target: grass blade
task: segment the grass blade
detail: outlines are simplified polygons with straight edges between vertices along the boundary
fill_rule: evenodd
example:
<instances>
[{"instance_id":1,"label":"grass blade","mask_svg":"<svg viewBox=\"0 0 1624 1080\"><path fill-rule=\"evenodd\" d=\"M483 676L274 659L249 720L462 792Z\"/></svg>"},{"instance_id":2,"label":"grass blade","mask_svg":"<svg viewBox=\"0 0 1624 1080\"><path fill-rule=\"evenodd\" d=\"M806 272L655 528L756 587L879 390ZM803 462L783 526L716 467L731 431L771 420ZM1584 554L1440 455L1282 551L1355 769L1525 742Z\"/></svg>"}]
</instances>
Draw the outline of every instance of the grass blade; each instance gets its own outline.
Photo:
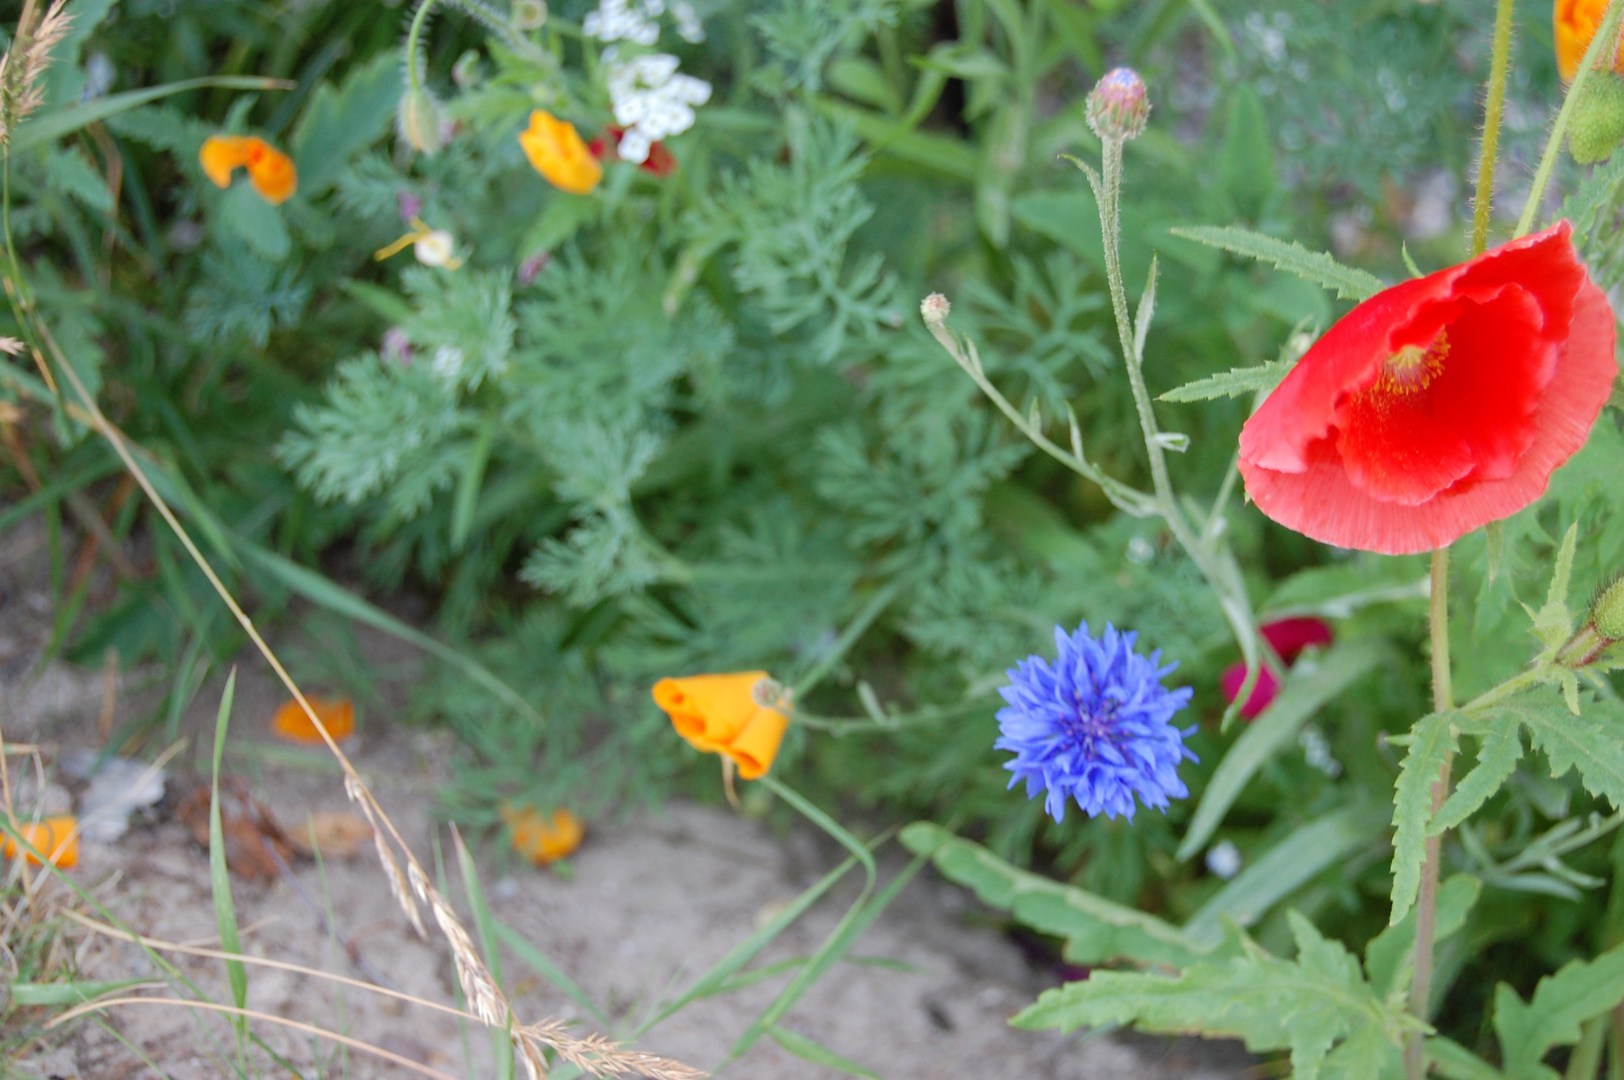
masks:
<instances>
[{"instance_id":1,"label":"grass blade","mask_svg":"<svg viewBox=\"0 0 1624 1080\"><path fill-rule=\"evenodd\" d=\"M211 884L217 927L223 952L240 953L241 949L226 860L219 786L219 779L224 746L234 696L235 668L228 676L217 715L213 753L209 823L209 857ZM247 980L245 965L239 960L226 960L225 965L234 1003L239 1010L246 1006ZM237 1031L239 1060L243 1053L246 1034L246 1018L238 1013L231 1019Z\"/></svg>"},{"instance_id":2,"label":"grass blade","mask_svg":"<svg viewBox=\"0 0 1624 1080\"><path fill-rule=\"evenodd\" d=\"M117 93L62 109L19 124L11 139L12 152L18 152L59 139L90 124L170 95L205 87L246 90L292 89L296 84L276 78L247 76L209 76Z\"/></svg>"}]
</instances>

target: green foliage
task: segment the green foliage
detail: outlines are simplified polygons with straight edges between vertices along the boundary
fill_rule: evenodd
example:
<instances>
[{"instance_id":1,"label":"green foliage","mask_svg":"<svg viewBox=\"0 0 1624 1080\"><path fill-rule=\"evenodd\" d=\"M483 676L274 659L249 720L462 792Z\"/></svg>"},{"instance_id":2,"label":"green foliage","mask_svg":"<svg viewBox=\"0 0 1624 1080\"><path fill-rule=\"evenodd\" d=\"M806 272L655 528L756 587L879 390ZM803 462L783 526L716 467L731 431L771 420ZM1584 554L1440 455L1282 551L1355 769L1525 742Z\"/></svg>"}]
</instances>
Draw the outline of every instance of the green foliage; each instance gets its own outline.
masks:
<instances>
[{"instance_id":1,"label":"green foliage","mask_svg":"<svg viewBox=\"0 0 1624 1080\"><path fill-rule=\"evenodd\" d=\"M1290 922L1298 953L1292 961L1273 957L1242 937L1231 941L1226 959L1197 961L1173 977L1153 973L1097 972L1086 980L1048 991L1013 1020L1018 1027L1072 1029L1083 1026L1131 1023L1145 1031L1170 1033L1196 1031L1208 1035L1240 1038L1253 1051L1289 1049L1294 1078L1311 1080L1322 1075L1390 1078L1399 1075L1400 1039L1416 1022L1398 1005L1379 1000L1365 981L1358 962L1339 942L1325 939L1308 920L1293 912Z\"/></svg>"},{"instance_id":2,"label":"green foliage","mask_svg":"<svg viewBox=\"0 0 1624 1080\"><path fill-rule=\"evenodd\" d=\"M1382 289L1381 281L1367 272L1342 265L1327 254L1312 252L1295 242L1290 242L1232 227L1186 227L1173 230L1174 235L1269 263L1346 298L1363 301Z\"/></svg>"},{"instance_id":3,"label":"green foliage","mask_svg":"<svg viewBox=\"0 0 1624 1080\"><path fill-rule=\"evenodd\" d=\"M1530 1001L1524 1002L1511 987L1501 984L1495 991L1495 1029L1503 1049L1505 1075L1511 1080L1549 1080L1559 1075L1540 1061L1552 1047L1578 1042L1580 1022L1611 1009L1624 1000L1624 945L1602 953L1590 962L1574 960L1553 974L1541 979Z\"/></svg>"}]
</instances>

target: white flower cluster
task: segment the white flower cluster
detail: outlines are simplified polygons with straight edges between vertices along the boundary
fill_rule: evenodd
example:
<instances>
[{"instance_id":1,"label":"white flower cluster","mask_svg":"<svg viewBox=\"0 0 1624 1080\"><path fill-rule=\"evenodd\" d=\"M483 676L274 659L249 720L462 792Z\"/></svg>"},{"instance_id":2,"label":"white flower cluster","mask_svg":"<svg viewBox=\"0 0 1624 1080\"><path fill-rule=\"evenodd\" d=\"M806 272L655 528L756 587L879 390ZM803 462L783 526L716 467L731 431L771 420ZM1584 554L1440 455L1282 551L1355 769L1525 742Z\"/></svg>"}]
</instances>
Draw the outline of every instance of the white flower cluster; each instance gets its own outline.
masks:
<instances>
[{"instance_id":1,"label":"white flower cluster","mask_svg":"<svg viewBox=\"0 0 1624 1080\"><path fill-rule=\"evenodd\" d=\"M606 42L626 40L650 47L657 42L659 31L656 20L669 9L681 37L693 44L705 40L703 27L691 3L686 0L674 0L668 6L665 0L638 0L635 6L628 0L600 0L599 8L585 16L583 30L587 36Z\"/></svg>"},{"instance_id":2,"label":"white flower cluster","mask_svg":"<svg viewBox=\"0 0 1624 1080\"><path fill-rule=\"evenodd\" d=\"M708 102L712 91L710 83L677 72L678 58L669 54L646 54L623 63L618 60L612 47L603 55L608 67L607 84L616 121L626 129L619 142L618 153L623 160L640 163L646 160L652 143L687 130L695 121L694 107Z\"/></svg>"}]
</instances>

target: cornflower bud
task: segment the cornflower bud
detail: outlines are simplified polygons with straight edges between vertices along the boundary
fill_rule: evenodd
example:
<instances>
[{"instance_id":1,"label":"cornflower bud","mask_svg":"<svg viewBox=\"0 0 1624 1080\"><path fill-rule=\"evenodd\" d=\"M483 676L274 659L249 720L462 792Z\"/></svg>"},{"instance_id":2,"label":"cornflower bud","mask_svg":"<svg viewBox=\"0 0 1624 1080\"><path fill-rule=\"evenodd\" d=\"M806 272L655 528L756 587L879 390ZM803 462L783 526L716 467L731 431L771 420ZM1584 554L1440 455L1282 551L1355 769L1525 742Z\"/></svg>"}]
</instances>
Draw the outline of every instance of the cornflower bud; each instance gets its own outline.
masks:
<instances>
[{"instance_id":1,"label":"cornflower bud","mask_svg":"<svg viewBox=\"0 0 1624 1080\"><path fill-rule=\"evenodd\" d=\"M1110 139L1127 140L1135 138L1144 131L1150 110L1145 84L1139 75L1130 68L1120 67L1107 73L1088 96L1086 106L1086 118L1091 129L1103 140Z\"/></svg>"},{"instance_id":2,"label":"cornflower bud","mask_svg":"<svg viewBox=\"0 0 1624 1080\"><path fill-rule=\"evenodd\" d=\"M928 328L935 329L943 325L951 310L950 301L941 293L932 293L922 300L920 308L921 315Z\"/></svg>"},{"instance_id":3,"label":"cornflower bud","mask_svg":"<svg viewBox=\"0 0 1624 1080\"><path fill-rule=\"evenodd\" d=\"M510 9L510 24L516 30L523 32L538 29L545 24L548 16L548 7L544 0L513 0Z\"/></svg>"},{"instance_id":4,"label":"cornflower bud","mask_svg":"<svg viewBox=\"0 0 1624 1080\"><path fill-rule=\"evenodd\" d=\"M402 97L397 115L397 126L400 136L416 150L428 156L434 156L444 145L440 105L428 89L420 87L409 91Z\"/></svg>"}]
</instances>

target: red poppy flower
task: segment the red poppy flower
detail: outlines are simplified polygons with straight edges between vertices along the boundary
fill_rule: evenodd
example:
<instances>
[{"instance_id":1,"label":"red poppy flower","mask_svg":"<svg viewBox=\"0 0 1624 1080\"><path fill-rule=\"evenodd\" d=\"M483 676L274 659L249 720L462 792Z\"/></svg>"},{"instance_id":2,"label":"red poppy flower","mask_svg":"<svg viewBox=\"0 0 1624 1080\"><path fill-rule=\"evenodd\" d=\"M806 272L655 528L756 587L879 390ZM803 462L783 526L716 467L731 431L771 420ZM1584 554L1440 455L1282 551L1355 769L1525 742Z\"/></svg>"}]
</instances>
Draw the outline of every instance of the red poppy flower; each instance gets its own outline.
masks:
<instances>
[{"instance_id":1,"label":"red poppy flower","mask_svg":"<svg viewBox=\"0 0 1624 1080\"><path fill-rule=\"evenodd\" d=\"M1333 629L1323 620L1310 617L1294 617L1263 624L1258 631L1289 668L1304 650L1311 646L1326 646L1333 640ZM1265 666L1260 670L1251 694L1239 713L1245 719L1250 720L1261 714L1273 701L1279 690L1279 682ZM1237 663L1226 669L1220 677L1220 688L1226 700L1232 702L1238 695L1244 681L1246 668L1245 663Z\"/></svg>"},{"instance_id":2,"label":"red poppy flower","mask_svg":"<svg viewBox=\"0 0 1624 1080\"><path fill-rule=\"evenodd\" d=\"M640 169L660 178L670 175L677 169L677 160L659 140L650 145L647 157L639 165ZM606 125L603 134L589 142L589 152L600 160L617 148L626 129L616 125Z\"/></svg>"},{"instance_id":3,"label":"red poppy flower","mask_svg":"<svg viewBox=\"0 0 1624 1080\"><path fill-rule=\"evenodd\" d=\"M1245 425L1240 437L1240 466L1250 497L1268 517L1325 544L1389 554L1417 553L1441 547L1474 529L1519 511L1544 493L1551 473L1583 445L1616 376L1613 315L1604 294L1590 281L1569 240L1571 226L1565 220L1544 232L1512 242L1458 266L1392 287L1358 305L1319 340Z\"/></svg>"}]
</instances>

